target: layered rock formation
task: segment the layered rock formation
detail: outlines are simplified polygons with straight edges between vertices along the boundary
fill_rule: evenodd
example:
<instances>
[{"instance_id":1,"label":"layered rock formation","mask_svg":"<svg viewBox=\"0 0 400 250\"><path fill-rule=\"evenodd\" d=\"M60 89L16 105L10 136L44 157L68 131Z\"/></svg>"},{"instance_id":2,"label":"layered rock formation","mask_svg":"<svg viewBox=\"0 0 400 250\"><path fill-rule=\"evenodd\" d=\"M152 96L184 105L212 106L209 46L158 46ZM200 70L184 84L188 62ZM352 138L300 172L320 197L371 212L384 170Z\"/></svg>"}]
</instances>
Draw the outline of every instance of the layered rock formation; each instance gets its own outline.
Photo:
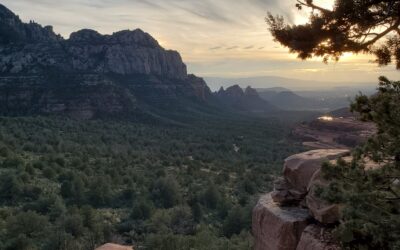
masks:
<instances>
[{"instance_id":1,"label":"layered rock formation","mask_svg":"<svg viewBox=\"0 0 400 250\"><path fill-rule=\"evenodd\" d=\"M178 52L163 49L153 37L139 29L122 31L109 35L102 35L93 30L82 30L71 34L70 39L65 39L54 33L51 26L43 27L33 22L24 23L13 13L5 7L0 4L0 103L0 115L61 113L76 117L89 119L95 117L131 113L139 114L146 112L143 107L162 106L190 106L190 102L204 102L213 95L203 80L192 75L187 75L186 65L182 61L181 57ZM187 101L185 105L181 103Z\"/></svg>"},{"instance_id":2,"label":"layered rock formation","mask_svg":"<svg viewBox=\"0 0 400 250\"><path fill-rule=\"evenodd\" d=\"M320 171L321 166L324 161L332 161L338 158L348 156L350 151L341 149L320 149L299 154L286 158L283 173L284 176L276 181L273 192L261 197L257 205L253 211L253 234L255 238L255 249L258 250L321 250L328 250L341 249L335 243L331 234L329 225L331 225L338 222L341 208L339 204L329 204L319 199L315 192L317 188L328 184L321 176Z\"/></svg>"},{"instance_id":3,"label":"layered rock formation","mask_svg":"<svg viewBox=\"0 0 400 250\"><path fill-rule=\"evenodd\" d=\"M230 108L238 111L257 112L269 112L278 110L277 108L261 98L258 94L256 90L250 87L248 87L244 90L237 85L233 85L225 90L221 87L219 91L214 94L222 104Z\"/></svg>"}]
</instances>

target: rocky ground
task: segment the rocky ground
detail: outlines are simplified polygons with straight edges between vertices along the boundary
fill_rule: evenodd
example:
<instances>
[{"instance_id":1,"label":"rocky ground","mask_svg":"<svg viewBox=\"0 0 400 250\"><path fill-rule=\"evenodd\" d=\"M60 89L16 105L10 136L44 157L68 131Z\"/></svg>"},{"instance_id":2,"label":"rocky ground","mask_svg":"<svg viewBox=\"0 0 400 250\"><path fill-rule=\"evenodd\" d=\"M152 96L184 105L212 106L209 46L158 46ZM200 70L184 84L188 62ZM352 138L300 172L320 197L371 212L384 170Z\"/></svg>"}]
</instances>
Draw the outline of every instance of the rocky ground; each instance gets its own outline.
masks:
<instances>
[{"instance_id":1,"label":"rocky ground","mask_svg":"<svg viewBox=\"0 0 400 250\"><path fill-rule=\"evenodd\" d=\"M376 132L375 124L358 121L354 115L342 116L323 116L309 123L299 125L292 131L292 136L302 141L305 146L317 149L328 149L341 148L345 149L352 148L366 140L369 137Z\"/></svg>"}]
</instances>

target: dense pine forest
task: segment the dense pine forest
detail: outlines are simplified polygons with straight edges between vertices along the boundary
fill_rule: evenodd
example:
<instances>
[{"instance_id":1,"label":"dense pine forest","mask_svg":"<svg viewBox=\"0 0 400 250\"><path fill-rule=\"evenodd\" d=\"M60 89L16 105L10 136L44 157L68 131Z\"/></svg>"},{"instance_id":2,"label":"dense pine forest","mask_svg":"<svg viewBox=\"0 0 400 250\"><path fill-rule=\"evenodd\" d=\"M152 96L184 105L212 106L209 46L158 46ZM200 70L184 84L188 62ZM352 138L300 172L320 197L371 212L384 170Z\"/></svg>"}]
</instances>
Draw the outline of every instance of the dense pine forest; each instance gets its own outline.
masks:
<instances>
[{"instance_id":1,"label":"dense pine forest","mask_svg":"<svg viewBox=\"0 0 400 250\"><path fill-rule=\"evenodd\" d=\"M0 118L0 249L92 249L97 245L110 241L130 244L147 249L248 249L252 247L251 226L251 211L259 194L270 190L274 176L279 174L284 158L303 149L288 139L291 123L268 118L231 117L227 116L177 125L154 125L117 121L80 121L57 117Z\"/></svg>"}]
</instances>

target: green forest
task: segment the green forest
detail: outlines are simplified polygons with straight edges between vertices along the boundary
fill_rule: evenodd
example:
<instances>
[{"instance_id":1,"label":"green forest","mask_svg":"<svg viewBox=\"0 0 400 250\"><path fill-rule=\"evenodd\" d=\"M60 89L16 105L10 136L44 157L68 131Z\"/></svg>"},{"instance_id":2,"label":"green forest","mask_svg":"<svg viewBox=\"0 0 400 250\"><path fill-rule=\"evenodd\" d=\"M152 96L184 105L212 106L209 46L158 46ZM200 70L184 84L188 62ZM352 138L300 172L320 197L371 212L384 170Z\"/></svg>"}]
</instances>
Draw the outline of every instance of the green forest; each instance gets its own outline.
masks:
<instances>
[{"instance_id":1,"label":"green forest","mask_svg":"<svg viewBox=\"0 0 400 250\"><path fill-rule=\"evenodd\" d=\"M57 249L64 250L88 250L106 242L117 242L134 245L135 249L248 249L252 248L251 223L251 213L259 194L272 190L272 180L280 173L284 157L303 150L301 146L288 139L291 123L269 118L230 117L226 116L175 125L142 124L125 121L106 121L102 120L80 121L59 117L0 117L0 249L11 250Z\"/></svg>"}]
</instances>

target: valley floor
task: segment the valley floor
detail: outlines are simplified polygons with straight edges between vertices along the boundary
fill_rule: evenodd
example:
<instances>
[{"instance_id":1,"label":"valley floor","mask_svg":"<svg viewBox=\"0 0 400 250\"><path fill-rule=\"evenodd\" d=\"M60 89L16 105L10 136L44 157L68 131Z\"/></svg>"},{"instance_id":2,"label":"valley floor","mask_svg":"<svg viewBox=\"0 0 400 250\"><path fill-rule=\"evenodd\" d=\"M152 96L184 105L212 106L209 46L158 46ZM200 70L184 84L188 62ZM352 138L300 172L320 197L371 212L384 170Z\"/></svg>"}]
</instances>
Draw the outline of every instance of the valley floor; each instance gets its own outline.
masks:
<instances>
[{"instance_id":1,"label":"valley floor","mask_svg":"<svg viewBox=\"0 0 400 250\"><path fill-rule=\"evenodd\" d=\"M279 174L283 158L302 150L302 146L289 140L290 123L269 118L229 117L216 117L176 125L154 125L102 120L94 121L79 121L56 117L0 118L0 249L92 249L106 242L124 243L148 249L250 249L253 243L250 231L252 209L260 193L270 192L272 179Z\"/></svg>"}]
</instances>

